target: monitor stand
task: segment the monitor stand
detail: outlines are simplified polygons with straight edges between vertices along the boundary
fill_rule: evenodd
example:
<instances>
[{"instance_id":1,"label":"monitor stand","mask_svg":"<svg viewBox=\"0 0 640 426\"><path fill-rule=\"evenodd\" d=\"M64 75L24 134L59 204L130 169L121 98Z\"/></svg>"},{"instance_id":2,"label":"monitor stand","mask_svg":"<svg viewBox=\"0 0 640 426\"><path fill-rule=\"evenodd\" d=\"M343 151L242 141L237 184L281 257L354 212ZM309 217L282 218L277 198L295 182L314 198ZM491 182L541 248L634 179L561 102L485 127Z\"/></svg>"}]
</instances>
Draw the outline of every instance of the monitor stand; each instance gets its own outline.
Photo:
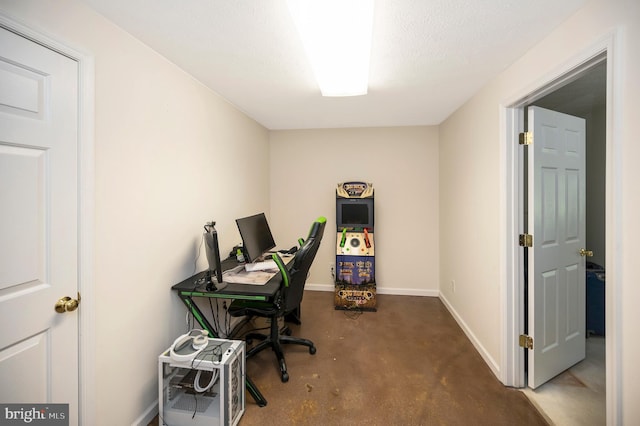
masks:
<instances>
[{"instance_id":1,"label":"monitor stand","mask_svg":"<svg viewBox=\"0 0 640 426\"><path fill-rule=\"evenodd\" d=\"M213 274L211 270L207 270L205 279L206 289L208 291L215 291L220 290L226 287L227 284L224 282L218 282L212 277L216 274Z\"/></svg>"}]
</instances>

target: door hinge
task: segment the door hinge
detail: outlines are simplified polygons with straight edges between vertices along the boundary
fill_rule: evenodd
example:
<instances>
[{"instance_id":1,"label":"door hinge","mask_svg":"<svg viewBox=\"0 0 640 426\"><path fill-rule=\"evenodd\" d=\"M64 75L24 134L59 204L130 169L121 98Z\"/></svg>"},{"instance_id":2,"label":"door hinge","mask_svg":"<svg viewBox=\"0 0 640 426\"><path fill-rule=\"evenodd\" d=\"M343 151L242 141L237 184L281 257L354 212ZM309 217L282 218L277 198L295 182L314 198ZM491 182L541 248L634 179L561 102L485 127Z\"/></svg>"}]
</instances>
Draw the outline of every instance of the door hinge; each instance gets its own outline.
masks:
<instances>
[{"instance_id":1,"label":"door hinge","mask_svg":"<svg viewBox=\"0 0 640 426\"><path fill-rule=\"evenodd\" d=\"M519 237L519 246L524 247L533 247L533 236L530 234L520 234Z\"/></svg>"},{"instance_id":2,"label":"door hinge","mask_svg":"<svg viewBox=\"0 0 640 426\"><path fill-rule=\"evenodd\" d=\"M533 338L527 335L520 335L519 338L519 346L525 348L529 349L533 349Z\"/></svg>"},{"instance_id":3,"label":"door hinge","mask_svg":"<svg viewBox=\"0 0 640 426\"><path fill-rule=\"evenodd\" d=\"M531 145L533 142L533 136L532 132L521 132L523 133L519 133L519 145Z\"/></svg>"}]
</instances>

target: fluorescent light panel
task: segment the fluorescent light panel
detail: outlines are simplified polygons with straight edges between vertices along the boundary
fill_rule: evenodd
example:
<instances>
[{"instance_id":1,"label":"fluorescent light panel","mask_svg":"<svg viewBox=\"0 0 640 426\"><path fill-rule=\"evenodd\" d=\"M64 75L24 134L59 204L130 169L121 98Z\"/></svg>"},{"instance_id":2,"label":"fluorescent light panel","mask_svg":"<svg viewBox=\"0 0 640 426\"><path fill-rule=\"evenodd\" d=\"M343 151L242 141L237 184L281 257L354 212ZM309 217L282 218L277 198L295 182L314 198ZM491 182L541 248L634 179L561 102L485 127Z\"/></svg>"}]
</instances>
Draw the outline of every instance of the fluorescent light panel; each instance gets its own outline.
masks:
<instances>
[{"instance_id":1,"label":"fluorescent light panel","mask_svg":"<svg viewBox=\"0 0 640 426\"><path fill-rule=\"evenodd\" d=\"M296 25L323 96L354 96L367 94L372 33L374 0L288 0L289 9Z\"/></svg>"}]
</instances>

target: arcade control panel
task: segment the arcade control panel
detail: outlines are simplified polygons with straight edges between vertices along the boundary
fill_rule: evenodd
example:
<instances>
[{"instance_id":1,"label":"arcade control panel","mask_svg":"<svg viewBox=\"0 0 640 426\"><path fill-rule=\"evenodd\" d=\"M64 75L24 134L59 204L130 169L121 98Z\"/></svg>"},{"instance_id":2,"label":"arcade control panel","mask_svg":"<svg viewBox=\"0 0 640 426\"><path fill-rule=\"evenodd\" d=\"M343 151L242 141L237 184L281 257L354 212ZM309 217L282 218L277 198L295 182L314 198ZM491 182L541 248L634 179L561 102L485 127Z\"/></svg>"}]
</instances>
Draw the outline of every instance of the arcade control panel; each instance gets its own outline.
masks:
<instances>
[{"instance_id":1,"label":"arcade control panel","mask_svg":"<svg viewBox=\"0 0 640 426\"><path fill-rule=\"evenodd\" d=\"M364 256L374 256L374 245L373 232L370 233L366 228L361 232L349 231L345 229L341 232L337 233L336 253L339 255Z\"/></svg>"}]
</instances>

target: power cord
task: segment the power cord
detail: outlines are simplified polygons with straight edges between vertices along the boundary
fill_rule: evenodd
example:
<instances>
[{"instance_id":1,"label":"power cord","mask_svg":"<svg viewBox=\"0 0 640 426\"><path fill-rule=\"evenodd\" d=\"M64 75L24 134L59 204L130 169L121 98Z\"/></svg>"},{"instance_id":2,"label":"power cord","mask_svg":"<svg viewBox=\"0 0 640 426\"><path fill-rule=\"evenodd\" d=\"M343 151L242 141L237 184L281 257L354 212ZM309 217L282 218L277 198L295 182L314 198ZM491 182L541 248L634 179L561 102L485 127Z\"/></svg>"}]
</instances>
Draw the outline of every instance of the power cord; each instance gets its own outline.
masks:
<instances>
[{"instance_id":1,"label":"power cord","mask_svg":"<svg viewBox=\"0 0 640 426\"><path fill-rule=\"evenodd\" d=\"M203 393L207 391L214 385L217 380L219 376L219 371L220 370L216 369L212 371L212 376L208 384L202 387L200 383L201 375L203 370L198 370L196 374L193 385L196 392Z\"/></svg>"},{"instance_id":2,"label":"power cord","mask_svg":"<svg viewBox=\"0 0 640 426\"><path fill-rule=\"evenodd\" d=\"M203 370L198 368L201 363L206 360L209 355L212 362L216 364L221 362L222 356L222 345L215 345L211 347L208 347L204 350L192 361L191 366L192 369L198 369L193 383L193 389L198 393L203 393L208 391L212 388L219 378L219 370L215 369L211 371L211 378L208 383L203 387L200 382Z\"/></svg>"},{"instance_id":3,"label":"power cord","mask_svg":"<svg viewBox=\"0 0 640 426\"><path fill-rule=\"evenodd\" d=\"M196 274L197 270L197 262L200 256L202 245L203 247L204 239L204 234L202 234L200 243L198 246L198 248L194 262L194 266L192 276Z\"/></svg>"}]
</instances>

